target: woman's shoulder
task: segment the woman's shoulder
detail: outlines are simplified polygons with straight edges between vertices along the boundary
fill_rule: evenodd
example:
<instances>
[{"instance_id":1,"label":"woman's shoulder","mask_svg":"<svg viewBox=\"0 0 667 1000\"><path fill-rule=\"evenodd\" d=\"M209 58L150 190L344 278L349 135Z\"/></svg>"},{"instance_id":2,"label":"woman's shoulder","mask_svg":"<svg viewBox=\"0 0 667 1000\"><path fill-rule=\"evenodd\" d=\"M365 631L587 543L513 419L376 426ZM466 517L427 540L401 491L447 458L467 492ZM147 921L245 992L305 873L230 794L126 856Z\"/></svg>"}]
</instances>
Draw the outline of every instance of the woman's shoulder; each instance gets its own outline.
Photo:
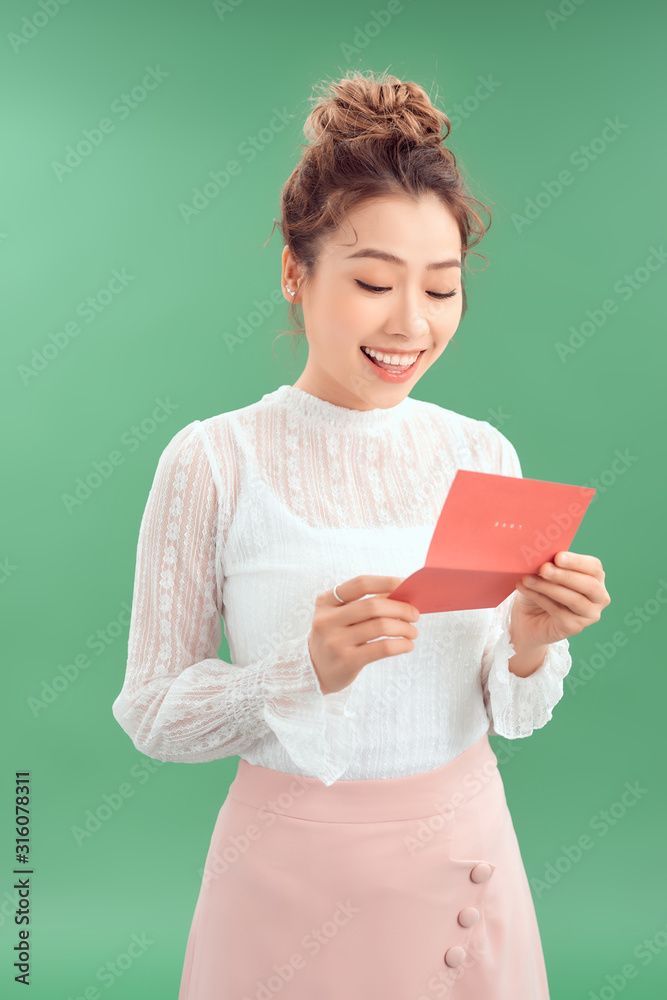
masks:
<instances>
[{"instance_id":1,"label":"woman's shoulder","mask_svg":"<svg viewBox=\"0 0 667 1000\"><path fill-rule=\"evenodd\" d=\"M275 393L267 394L259 399L236 407L232 407L209 416L201 420L202 430L210 432L229 429L233 426L251 424L267 410L271 407L271 401Z\"/></svg>"},{"instance_id":2,"label":"woman's shoulder","mask_svg":"<svg viewBox=\"0 0 667 1000\"><path fill-rule=\"evenodd\" d=\"M241 455L246 456L249 445L260 434L261 416L266 407L266 402L262 399L251 403L191 420L173 435L166 445L159 460L172 466L193 463L200 466L200 471L207 476L211 475L221 489L223 481L228 483L236 480L239 466L246 464L239 461Z\"/></svg>"},{"instance_id":3,"label":"woman's shoulder","mask_svg":"<svg viewBox=\"0 0 667 1000\"><path fill-rule=\"evenodd\" d=\"M503 436L496 426L492 424L487 420L464 414L431 401L415 399L411 397L414 411L431 419L445 429L461 431L469 437L496 441Z\"/></svg>"},{"instance_id":4,"label":"woman's shoulder","mask_svg":"<svg viewBox=\"0 0 667 1000\"><path fill-rule=\"evenodd\" d=\"M214 444L216 440L228 433L234 422L241 422L253 419L263 405L263 400L253 403L193 419L173 433L165 446L164 452L174 454L186 449L206 447L207 444Z\"/></svg>"},{"instance_id":5,"label":"woman's shoulder","mask_svg":"<svg viewBox=\"0 0 667 1000\"><path fill-rule=\"evenodd\" d=\"M519 467L518 457L513 444L497 426L486 419L473 417L429 401L413 400L417 406L413 407L415 413L421 414L430 432L439 439L439 444L444 451L454 451L460 460L465 462L472 461L475 467L493 471L500 471L509 468L513 470Z\"/></svg>"}]
</instances>

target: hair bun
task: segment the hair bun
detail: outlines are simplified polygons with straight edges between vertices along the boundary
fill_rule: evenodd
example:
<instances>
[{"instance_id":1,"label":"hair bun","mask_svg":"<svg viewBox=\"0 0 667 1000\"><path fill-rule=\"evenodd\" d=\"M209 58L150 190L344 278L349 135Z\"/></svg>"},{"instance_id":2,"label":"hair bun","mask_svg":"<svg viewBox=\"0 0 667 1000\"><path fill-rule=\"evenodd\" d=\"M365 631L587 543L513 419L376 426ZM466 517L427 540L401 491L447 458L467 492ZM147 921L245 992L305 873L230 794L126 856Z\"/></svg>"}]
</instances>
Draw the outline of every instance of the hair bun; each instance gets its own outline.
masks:
<instances>
[{"instance_id":1,"label":"hair bun","mask_svg":"<svg viewBox=\"0 0 667 1000\"><path fill-rule=\"evenodd\" d=\"M368 78L360 71L350 69L342 79L321 85L322 91L304 125L304 132L307 138L319 144L327 140L352 142L363 139L389 140L402 138L415 145L424 144L438 147L450 132L450 122L447 116L433 105L425 90L415 82L399 80L396 76L385 74Z\"/></svg>"}]
</instances>

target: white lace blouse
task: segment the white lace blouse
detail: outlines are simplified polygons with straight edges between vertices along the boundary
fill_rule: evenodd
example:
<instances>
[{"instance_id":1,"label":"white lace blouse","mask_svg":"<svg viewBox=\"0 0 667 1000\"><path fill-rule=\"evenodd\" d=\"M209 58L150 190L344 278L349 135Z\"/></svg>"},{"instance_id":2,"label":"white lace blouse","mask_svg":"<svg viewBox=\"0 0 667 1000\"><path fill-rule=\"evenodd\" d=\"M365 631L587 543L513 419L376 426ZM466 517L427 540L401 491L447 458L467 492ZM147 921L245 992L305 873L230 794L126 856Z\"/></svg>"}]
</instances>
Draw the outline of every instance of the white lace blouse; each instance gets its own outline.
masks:
<instances>
[{"instance_id":1,"label":"white lace blouse","mask_svg":"<svg viewBox=\"0 0 667 1000\"><path fill-rule=\"evenodd\" d=\"M330 786L334 781L402 777L435 769L454 759L487 732L515 739L545 725L563 694L563 679L571 666L568 639L550 645L541 667L526 678L510 673L509 616L517 590L495 609L422 614L414 650L368 663L346 689L323 696L309 655L308 640L317 595L362 573L404 577L422 567L441 508L458 468L522 476L515 447L493 425L408 396L392 408L361 411L338 406L290 385L283 385L247 406L188 424L173 437L161 454L140 526L125 680L111 711L138 750L161 761L204 762L233 755L280 772L313 776ZM232 662L218 658L222 617Z\"/></svg>"}]
</instances>

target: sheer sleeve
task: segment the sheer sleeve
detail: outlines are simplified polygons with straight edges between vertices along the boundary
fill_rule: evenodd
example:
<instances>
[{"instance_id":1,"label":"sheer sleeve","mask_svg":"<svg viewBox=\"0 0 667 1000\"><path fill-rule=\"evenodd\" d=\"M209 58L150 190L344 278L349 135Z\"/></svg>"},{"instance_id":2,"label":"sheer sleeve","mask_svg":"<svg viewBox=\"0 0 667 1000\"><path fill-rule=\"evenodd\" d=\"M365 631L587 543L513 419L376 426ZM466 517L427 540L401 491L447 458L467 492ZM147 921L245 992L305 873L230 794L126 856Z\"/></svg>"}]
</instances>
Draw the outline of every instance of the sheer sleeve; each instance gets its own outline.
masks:
<instances>
[{"instance_id":1,"label":"sheer sleeve","mask_svg":"<svg viewBox=\"0 0 667 1000\"><path fill-rule=\"evenodd\" d=\"M529 736L535 729L543 727L552 717L554 707L563 695L563 680L571 668L572 662L567 638L548 645L546 657L536 671L524 678L509 671L509 661L515 653L509 630L512 608L518 592L515 590L494 610L483 653L481 678L485 705L490 724L489 733L511 739ZM496 437L498 450L498 474L522 477L520 462L514 446L496 428L488 424Z\"/></svg>"},{"instance_id":2,"label":"sheer sleeve","mask_svg":"<svg viewBox=\"0 0 667 1000\"><path fill-rule=\"evenodd\" d=\"M126 671L123 686L111 709L115 718L138 750L155 759L178 762L204 762L239 754L273 731L297 765L329 786L344 772L356 750L351 716L345 711L351 688L323 696L309 653L308 631L272 647L270 653L254 664L239 667L216 656L221 642L222 589L219 578L218 547L228 505L215 483L209 440L201 421L194 421L173 436L160 457L139 530Z\"/></svg>"}]
</instances>

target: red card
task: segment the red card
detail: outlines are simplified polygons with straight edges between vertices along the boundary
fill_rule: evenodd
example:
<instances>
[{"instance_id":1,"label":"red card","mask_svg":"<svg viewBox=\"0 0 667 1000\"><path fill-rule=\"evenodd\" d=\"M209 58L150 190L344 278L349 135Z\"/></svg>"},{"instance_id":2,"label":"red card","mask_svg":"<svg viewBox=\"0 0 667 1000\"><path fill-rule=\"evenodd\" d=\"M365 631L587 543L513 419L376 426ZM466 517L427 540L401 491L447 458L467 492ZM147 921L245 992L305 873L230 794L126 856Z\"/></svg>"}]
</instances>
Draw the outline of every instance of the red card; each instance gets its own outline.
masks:
<instances>
[{"instance_id":1,"label":"red card","mask_svg":"<svg viewBox=\"0 0 667 1000\"><path fill-rule=\"evenodd\" d=\"M411 603L422 613L497 607L513 591L523 575L536 574L543 562L552 561L557 552L568 549L596 490L567 484L458 469L443 506L429 548L424 567L407 577L389 597Z\"/></svg>"}]
</instances>

